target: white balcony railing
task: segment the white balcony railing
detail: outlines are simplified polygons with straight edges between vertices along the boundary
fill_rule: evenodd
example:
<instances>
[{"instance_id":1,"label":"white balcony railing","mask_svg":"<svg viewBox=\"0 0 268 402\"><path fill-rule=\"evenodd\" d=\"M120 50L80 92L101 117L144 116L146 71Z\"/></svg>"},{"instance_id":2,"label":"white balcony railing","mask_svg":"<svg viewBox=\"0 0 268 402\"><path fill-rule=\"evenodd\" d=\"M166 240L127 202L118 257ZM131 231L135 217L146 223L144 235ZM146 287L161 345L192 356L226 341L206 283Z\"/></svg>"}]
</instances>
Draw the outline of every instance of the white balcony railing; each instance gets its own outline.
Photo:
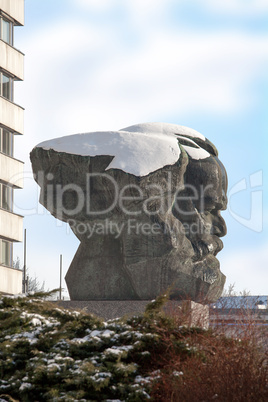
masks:
<instances>
[{"instance_id":1,"label":"white balcony railing","mask_svg":"<svg viewBox=\"0 0 268 402\"><path fill-rule=\"evenodd\" d=\"M1 96L0 97L0 123L13 131L19 134L23 134L24 130L24 109Z\"/></svg>"},{"instance_id":2,"label":"white balcony railing","mask_svg":"<svg viewBox=\"0 0 268 402\"><path fill-rule=\"evenodd\" d=\"M0 9L10 16L16 21L18 25L24 25L24 0L0 0Z\"/></svg>"},{"instance_id":3,"label":"white balcony railing","mask_svg":"<svg viewBox=\"0 0 268 402\"><path fill-rule=\"evenodd\" d=\"M5 267L7 266L0 265L0 293L9 294L17 294L22 293L22 271L16 269Z\"/></svg>"},{"instance_id":4,"label":"white balcony railing","mask_svg":"<svg viewBox=\"0 0 268 402\"><path fill-rule=\"evenodd\" d=\"M14 213L7 211L3 209L0 209L0 236L9 240L19 242L23 241L23 217Z\"/></svg>"},{"instance_id":5,"label":"white balcony railing","mask_svg":"<svg viewBox=\"0 0 268 402\"><path fill-rule=\"evenodd\" d=\"M24 78L24 54L19 51L8 44L2 40L0 40L0 67L5 70L9 72L13 75L18 79L23 80Z\"/></svg>"},{"instance_id":6,"label":"white balcony railing","mask_svg":"<svg viewBox=\"0 0 268 402\"><path fill-rule=\"evenodd\" d=\"M13 186L17 188L23 188L23 169L24 163L16 159L10 157L2 153L0 153L0 180L9 183Z\"/></svg>"}]
</instances>

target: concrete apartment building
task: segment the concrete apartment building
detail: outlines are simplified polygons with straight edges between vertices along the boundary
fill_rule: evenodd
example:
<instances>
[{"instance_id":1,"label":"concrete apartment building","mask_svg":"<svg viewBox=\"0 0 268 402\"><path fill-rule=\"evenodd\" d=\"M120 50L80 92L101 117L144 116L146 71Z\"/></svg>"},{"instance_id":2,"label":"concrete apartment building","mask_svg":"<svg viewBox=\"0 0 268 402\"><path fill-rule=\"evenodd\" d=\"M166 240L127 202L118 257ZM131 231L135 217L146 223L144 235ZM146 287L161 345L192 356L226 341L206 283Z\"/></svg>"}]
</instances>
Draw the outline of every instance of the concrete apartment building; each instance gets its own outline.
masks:
<instances>
[{"instance_id":1,"label":"concrete apartment building","mask_svg":"<svg viewBox=\"0 0 268 402\"><path fill-rule=\"evenodd\" d=\"M13 268L13 243L23 241L23 217L13 212L13 199L15 190L23 188L23 163L14 157L14 144L16 135L22 135L24 130L24 109L20 106L14 103L14 81L21 81L24 77L24 55L14 47L14 27L24 25L24 0L0 0L0 293L12 294L21 293L22 289L22 271Z\"/></svg>"}]
</instances>

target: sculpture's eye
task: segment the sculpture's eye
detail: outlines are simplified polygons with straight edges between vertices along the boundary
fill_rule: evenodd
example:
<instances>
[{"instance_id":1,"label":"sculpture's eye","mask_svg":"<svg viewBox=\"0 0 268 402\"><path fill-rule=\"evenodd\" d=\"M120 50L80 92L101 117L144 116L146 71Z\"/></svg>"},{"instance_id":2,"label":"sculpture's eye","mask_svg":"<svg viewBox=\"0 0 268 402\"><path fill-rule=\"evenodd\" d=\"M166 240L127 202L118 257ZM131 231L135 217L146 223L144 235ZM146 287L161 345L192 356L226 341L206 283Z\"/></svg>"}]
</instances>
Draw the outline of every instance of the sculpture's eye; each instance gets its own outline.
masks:
<instances>
[{"instance_id":1,"label":"sculpture's eye","mask_svg":"<svg viewBox=\"0 0 268 402\"><path fill-rule=\"evenodd\" d=\"M205 211L210 212L216 208L216 200L211 197L205 197L203 201L203 207L204 211L203 212Z\"/></svg>"}]
</instances>

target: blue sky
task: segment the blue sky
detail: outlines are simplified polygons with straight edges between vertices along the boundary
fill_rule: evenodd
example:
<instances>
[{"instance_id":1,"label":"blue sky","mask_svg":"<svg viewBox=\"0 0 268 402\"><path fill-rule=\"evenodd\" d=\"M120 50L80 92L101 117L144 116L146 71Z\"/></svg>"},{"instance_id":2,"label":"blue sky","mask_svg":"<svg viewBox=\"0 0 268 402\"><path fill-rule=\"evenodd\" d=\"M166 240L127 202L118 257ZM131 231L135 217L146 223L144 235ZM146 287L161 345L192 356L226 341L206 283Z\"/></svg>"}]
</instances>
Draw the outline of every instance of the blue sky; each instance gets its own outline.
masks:
<instances>
[{"instance_id":1,"label":"blue sky","mask_svg":"<svg viewBox=\"0 0 268 402\"><path fill-rule=\"evenodd\" d=\"M49 288L57 287L59 282L59 255L63 253L63 266L65 274L79 243L66 226L49 215L38 203L38 188L32 179L28 153L36 144L44 140L74 133L102 130L116 130L136 123L154 121L174 123L191 127L202 133L215 144L228 173L230 201L228 210L223 213L228 229L228 235L223 239L225 247L219 255L222 270L227 277L227 285L235 283L236 291L248 290L253 294L268 294L267 247L268 200L265 191L267 185L268 69L268 5L266 0L199 0L56 0L25 0L25 27L15 28L15 46L25 53L25 82L15 84L15 101L25 107L25 136L16 139L15 156L25 162L25 189L16 192L16 210L25 216L24 223L27 233L27 263L31 276L35 276ZM22 258L23 245L17 245L14 253Z\"/></svg>"}]
</instances>

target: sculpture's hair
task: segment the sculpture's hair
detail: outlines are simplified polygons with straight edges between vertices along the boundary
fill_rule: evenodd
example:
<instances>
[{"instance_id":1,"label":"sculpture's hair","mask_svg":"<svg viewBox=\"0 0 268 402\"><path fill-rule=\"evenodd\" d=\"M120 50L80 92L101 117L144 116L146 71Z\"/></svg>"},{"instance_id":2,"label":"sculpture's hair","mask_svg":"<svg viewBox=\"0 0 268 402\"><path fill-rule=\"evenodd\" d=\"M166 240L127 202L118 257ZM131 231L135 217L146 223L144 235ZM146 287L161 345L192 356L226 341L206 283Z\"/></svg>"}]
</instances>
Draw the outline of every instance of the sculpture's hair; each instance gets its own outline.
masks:
<instances>
[{"instance_id":1,"label":"sculpture's hair","mask_svg":"<svg viewBox=\"0 0 268 402\"><path fill-rule=\"evenodd\" d=\"M177 133L174 134L178 137L178 139L180 144L194 148L199 148L199 147L205 150L211 154L213 156L218 156L218 151L214 144L206 138L204 140L201 138L196 137L192 137L189 135Z\"/></svg>"},{"instance_id":2,"label":"sculpture's hair","mask_svg":"<svg viewBox=\"0 0 268 402\"><path fill-rule=\"evenodd\" d=\"M202 156L199 155L201 159L209 157L208 152L211 156L216 157L218 156L218 151L214 144L208 140L205 136L193 129L175 124L155 122L153 123L145 123L137 124L121 129L120 131L132 132L151 133L158 133L177 136L181 148L190 147L189 151L193 148L205 151L207 152L202 152ZM191 152L186 152L189 154Z\"/></svg>"}]
</instances>

